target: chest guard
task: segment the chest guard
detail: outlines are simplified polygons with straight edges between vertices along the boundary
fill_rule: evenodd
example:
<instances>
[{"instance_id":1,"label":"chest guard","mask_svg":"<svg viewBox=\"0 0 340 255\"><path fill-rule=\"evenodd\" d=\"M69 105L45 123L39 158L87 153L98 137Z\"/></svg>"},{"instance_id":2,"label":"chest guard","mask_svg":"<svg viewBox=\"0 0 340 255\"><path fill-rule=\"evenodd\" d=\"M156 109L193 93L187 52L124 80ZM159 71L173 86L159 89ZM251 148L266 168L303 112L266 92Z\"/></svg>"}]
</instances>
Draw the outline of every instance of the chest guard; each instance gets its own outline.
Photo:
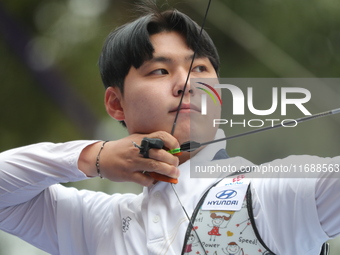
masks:
<instances>
[{"instance_id":1,"label":"chest guard","mask_svg":"<svg viewBox=\"0 0 340 255\"><path fill-rule=\"evenodd\" d=\"M243 174L234 178L224 179L213 186L204 194L195 209L192 216L192 221L187 230L182 251L182 255L198 254L213 255L275 255L265 244L262 240L255 225L252 208L252 200L249 180L245 180ZM321 248L320 255L329 255L329 244L325 242ZM242 194L242 188L238 189L237 185L243 185L243 189L246 188ZM235 194L239 192L241 197L237 198ZM221 200L213 200L214 195Z\"/></svg>"},{"instance_id":2,"label":"chest guard","mask_svg":"<svg viewBox=\"0 0 340 255\"><path fill-rule=\"evenodd\" d=\"M205 193L196 207L192 217L193 227L190 223L187 231L184 244L182 251L183 255L195 254L224 255L269 255L273 254L263 242L257 232L256 228L252 227L255 225L252 215L251 204L251 193L249 187L249 182L245 181L244 176L240 176L230 179L224 179ZM243 188L238 189L238 185L243 185ZM237 193L239 196L237 199Z\"/></svg>"}]
</instances>

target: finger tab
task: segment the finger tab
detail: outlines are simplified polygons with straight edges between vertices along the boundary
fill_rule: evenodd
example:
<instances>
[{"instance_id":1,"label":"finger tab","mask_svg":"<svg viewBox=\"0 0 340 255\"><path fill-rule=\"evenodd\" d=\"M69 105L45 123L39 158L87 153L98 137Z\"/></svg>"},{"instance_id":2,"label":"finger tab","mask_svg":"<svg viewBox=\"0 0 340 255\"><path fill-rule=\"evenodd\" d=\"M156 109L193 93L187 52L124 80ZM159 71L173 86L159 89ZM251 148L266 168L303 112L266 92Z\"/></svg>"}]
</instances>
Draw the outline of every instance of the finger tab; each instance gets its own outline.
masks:
<instances>
[{"instance_id":1,"label":"finger tab","mask_svg":"<svg viewBox=\"0 0 340 255\"><path fill-rule=\"evenodd\" d=\"M176 184L178 183L178 179L173 178L153 172L149 172L148 174L153 178L159 181L160 181Z\"/></svg>"}]
</instances>

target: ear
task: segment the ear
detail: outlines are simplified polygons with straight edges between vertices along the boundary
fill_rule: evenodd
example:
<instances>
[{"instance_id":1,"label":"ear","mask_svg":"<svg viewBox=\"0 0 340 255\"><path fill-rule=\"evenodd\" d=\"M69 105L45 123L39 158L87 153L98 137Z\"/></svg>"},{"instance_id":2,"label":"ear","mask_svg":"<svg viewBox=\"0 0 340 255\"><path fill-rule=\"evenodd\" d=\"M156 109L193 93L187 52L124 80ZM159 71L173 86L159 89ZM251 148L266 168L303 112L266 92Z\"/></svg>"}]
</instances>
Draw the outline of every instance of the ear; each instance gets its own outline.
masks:
<instances>
[{"instance_id":1,"label":"ear","mask_svg":"<svg viewBox=\"0 0 340 255\"><path fill-rule=\"evenodd\" d=\"M122 95L118 87L109 87L106 89L105 96L105 104L107 113L113 118L119 121L121 121L125 119L124 110L121 103L122 97Z\"/></svg>"}]
</instances>

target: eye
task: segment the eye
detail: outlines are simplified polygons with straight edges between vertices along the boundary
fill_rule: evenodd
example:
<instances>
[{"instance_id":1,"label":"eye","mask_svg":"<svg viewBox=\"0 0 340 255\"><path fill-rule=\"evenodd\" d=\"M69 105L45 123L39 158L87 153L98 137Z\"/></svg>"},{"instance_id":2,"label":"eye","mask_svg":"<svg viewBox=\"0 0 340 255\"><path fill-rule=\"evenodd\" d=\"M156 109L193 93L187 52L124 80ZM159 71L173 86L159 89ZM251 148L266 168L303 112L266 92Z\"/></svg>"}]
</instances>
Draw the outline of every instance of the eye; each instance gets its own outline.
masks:
<instances>
[{"instance_id":1,"label":"eye","mask_svg":"<svg viewBox=\"0 0 340 255\"><path fill-rule=\"evenodd\" d=\"M206 66L200 65L195 67L191 70L194 72L203 72L207 71L207 70Z\"/></svg>"},{"instance_id":2,"label":"eye","mask_svg":"<svg viewBox=\"0 0 340 255\"><path fill-rule=\"evenodd\" d=\"M169 74L167 70L165 69L157 69L151 72L150 73L150 74L155 75L162 75Z\"/></svg>"}]
</instances>

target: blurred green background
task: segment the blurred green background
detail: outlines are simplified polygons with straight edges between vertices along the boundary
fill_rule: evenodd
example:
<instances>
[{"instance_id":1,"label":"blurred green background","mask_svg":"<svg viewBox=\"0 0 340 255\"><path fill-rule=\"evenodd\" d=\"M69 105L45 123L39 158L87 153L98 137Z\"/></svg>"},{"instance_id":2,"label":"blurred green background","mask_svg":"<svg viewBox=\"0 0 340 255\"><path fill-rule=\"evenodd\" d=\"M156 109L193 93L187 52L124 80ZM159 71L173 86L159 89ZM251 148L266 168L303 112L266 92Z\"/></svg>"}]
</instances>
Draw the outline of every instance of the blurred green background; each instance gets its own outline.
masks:
<instances>
[{"instance_id":1,"label":"blurred green background","mask_svg":"<svg viewBox=\"0 0 340 255\"><path fill-rule=\"evenodd\" d=\"M126 135L126 131L116 122L108 117L104 109L103 100L104 89L98 71L97 62L104 39L112 29L136 17L133 4L137 1L99 0L29 0L23 1L14 0L0 2L0 151L41 141L61 142L80 139L91 139L114 140ZM206 29L213 39L220 53L222 63L220 76L235 78L305 78L339 78L340 72L340 1L334 0L213 0L206 24ZM239 155L259 163L293 154L310 154L322 156L336 156L339 151L339 141L338 128L340 116L333 116L303 124L295 129L270 131L265 133L242 138L228 142L228 153L232 156ZM317 97L317 103L310 106L314 113L325 111L340 106L340 87L336 84L332 87L321 84L312 96ZM35 254L46 254L0 231L0 255ZM67 185L108 192L140 192L141 186L112 183L96 178L92 180ZM169 0L170 5L186 13L201 25L208 0L197 0L175 1ZM338 254L337 243L332 242L332 254ZM226 130L231 134L239 131ZM159 1L160 5L165 1Z\"/></svg>"}]
</instances>

